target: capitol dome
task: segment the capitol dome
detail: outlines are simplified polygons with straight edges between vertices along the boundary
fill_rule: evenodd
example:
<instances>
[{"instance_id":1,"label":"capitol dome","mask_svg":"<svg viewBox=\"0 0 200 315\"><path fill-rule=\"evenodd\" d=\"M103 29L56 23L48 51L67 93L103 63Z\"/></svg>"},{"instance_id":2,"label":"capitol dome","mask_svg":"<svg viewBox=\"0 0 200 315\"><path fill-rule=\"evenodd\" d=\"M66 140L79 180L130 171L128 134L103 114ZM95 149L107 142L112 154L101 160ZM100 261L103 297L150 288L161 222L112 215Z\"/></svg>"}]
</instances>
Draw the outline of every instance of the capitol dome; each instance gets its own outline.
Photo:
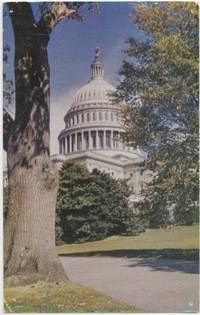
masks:
<instances>
[{"instance_id":1,"label":"capitol dome","mask_svg":"<svg viewBox=\"0 0 200 315\"><path fill-rule=\"evenodd\" d=\"M59 155L51 158L58 164L66 160L74 160L85 164L90 171L95 168L106 172L116 178L127 178L134 173L133 166L138 173L138 165L145 159L140 150L135 150L123 141L124 128L120 120L119 109L119 104L114 103L112 95L116 90L114 86L107 82L104 78L104 66L100 59L98 47L95 52L94 60L91 65L91 77L88 83L79 88L75 94L71 105L64 118L65 123L65 127L60 133L58 137L59 143Z\"/></svg>"},{"instance_id":2,"label":"capitol dome","mask_svg":"<svg viewBox=\"0 0 200 315\"><path fill-rule=\"evenodd\" d=\"M100 51L97 47L94 61L91 65L91 78L88 83L79 89L76 93L73 100L72 107L73 109L78 108L83 105L94 105L98 106L104 104L111 104L111 98L110 94L114 92L116 90L114 86L107 82L104 78L104 67L99 58L99 53Z\"/></svg>"},{"instance_id":3,"label":"capitol dome","mask_svg":"<svg viewBox=\"0 0 200 315\"><path fill-rule=\"evenodd\" d=\"M62 154L70 154L77 151L90 150L96 150L100 149L107 150L116 150L125 148L125 146L120 139L122 138L122 134L124 130L120 122L118 112L120 107L112 102L112 93L116 90L114 86L107 82L104 78L104 66L99 57L99 49L96 49L94 61L91 65L91 78L88 83L81 87L75 94L70 108L64 118L66 126L64 130L59 134L60 152Z\"/></svg>"},{"instance_id":4,"label":"capitol dome","mask_svg":"<svg viewBox=\"0 0 200 315\"><path fill-rule=\"evenodd\" d=\"M116 91L115 87L102 78L100 80L97 76L96 78L92 78L89 82L78 90L75 95L72 103L72 107L75 108L78 106L87 104L91 104L95 102L102 103L111 103L110 100L109 94L110 94Z\"/></svg>"}]
</instances>

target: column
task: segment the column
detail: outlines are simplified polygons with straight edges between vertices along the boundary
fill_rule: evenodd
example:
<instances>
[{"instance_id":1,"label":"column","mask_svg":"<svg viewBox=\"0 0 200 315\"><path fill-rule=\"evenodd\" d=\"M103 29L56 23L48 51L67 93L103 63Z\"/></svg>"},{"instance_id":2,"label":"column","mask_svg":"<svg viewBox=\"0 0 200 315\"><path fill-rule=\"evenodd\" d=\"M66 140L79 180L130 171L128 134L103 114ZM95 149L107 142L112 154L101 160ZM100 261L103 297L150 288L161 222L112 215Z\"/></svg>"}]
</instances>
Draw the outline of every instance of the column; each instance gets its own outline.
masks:
<instances>
[{"instance_id":1,"label":"column","mask_svg":"<svg viewBox=\"0 0 200 315\"><path fill-rule=\"evenodd\" d=\"M78 134L74 133L74 152L78 151L77 150L77 135Z\"/></svg>"},{"instance_id":2,"label":"column","mask_svg":"<svg viewBox=\"0 0 200 315\"><path fill-rule=\"evenodd\" d=\"M68 134L67 139L67 152L69 155L70 151L70 136Z\"/></svg>"},{"instance_id":3,"label":"column","mask_svg":"<svg viewBox=\"0 0 200 315\"><path fill-rule=\"evenodd\" d=\"M91 131L92 144L92 148L95 149L96 149L96 131Z\"/></svg>"},{"instance_id":4,"label":"column","mask_svg":"<svg viewBox=\"0 0 200 315\"><path fill-rule=\"evenodd\" d=\"M123 132L121 133L122 137L122 148L124 151L125 147L125 143L123 139L124 139L123 134Z\"/></svg>"},{"instance_id":5,"label":"column","mask_svg":"<svg viewBox=\"0 0 200 315\"><path fill-rule=\"evenodd\" d=\"M106 143L108 148L110 149L111 147L111 131L109 130L107 131L106 132Z\"/></svg>"},{"instance_id":6,"label":"column","mask_svg":"<svg viewBox=\"0 0 200 315\"><path fill-rule=\"evenodd\" d=\"M99 149L100 147L100 137L98 129L96 132L96 148Z\"/></svg>"},{"instance_id":7,"label":"column","mask_svg":"<svg viewBox=\"0 0 200 315\"><path fill-rule=\"evenodd\" d=\"M88 135L89 147L88 149L91 150L92 148L92 142L91 133L92 132L88 131Z\"/></svg>"},{"instance_id":8,"label":"column","mask_svg":"<svg viewBox=\"0 0 200 315\"><path fill-rule=\"evenodd\" d=\"M113 148L116 149L117 147L116 133L116 131L113 131Z\"/></svg>"},{"instance_id":9,"label":"column","mask_svg":"<svg viewBox=\"0 0 200 315\"><path fill-rule=\"evenodd\" d=\"M65 154L65 137L63 137L63 154Z\"/></svg>"},{"instance_id":10,"label":"column","mask_svg":"<svg viewBox=\"0 0 200 315\"><path fill-rule=\"evenodd\" d=\"M59 154L62 154L62 144L60 139L59 142Z\"/></svg>"},{"instance_id":11,"label":"column","mask_svg":"<svg viewBox=\"0 0 200 315\"><path fill-rule=\"evenodd\" d=\"M86 145L85 132L83 132L81 133L82 137L82 150L86 151L84 150L86 150Z\"/></svg>"},{"instance_id":12,"label":"column","mask_svg":"<svg viewBox=\"0 0 200 315\"><path fill-rule=\"evenodd\" d=\"M115 148L114 147L114 137L113 130L111 130L111 149Z\"/></svg>"},{"instance_id":13,"label":"column","mask_svg":"<svg viewBox=\"0 0 200 315\"><path fill-rule=\"evenodd\" d=\"M121 151L123 148L122 138L122 134L123 133L119 132L119 147Z\"/></svg>"},{"instance_id":14,"label":"column","mask_svg":"<svg viewBox=\"0 0 200 315\"><path fill-rule=\"evenodd\" d=\"M119 146L119 133L120 132L116 131L116 147L118 150Z\"/></svg>"},{"instance_id":15,"label":"column","mask_svg":"<svg viewBox=\"0 0 200 315\"><path fill-rule=\"evenodd\" d=\"M103 147L105 150L106 146L106 130L104 130L103 133Z\"/></svg>"},{"instance_id":16,"label":"column","mask_svg":"<svg viewBox=\"0 0 200 315\"><path fill-rule=\"evenodd\" d=\"M67 154L67 136L65 136L65 154Z\"/></svg>"},{"instance_id":17,"label":"column","mask_svg":"<svg viewBox=\"0 0 200 315\"><path fill-rule=\"evenodd\" d=\"M77 133L77 149L79 152L82 148L82 133L78 132L80 133Z\"/></svg>"},{"instance_id":18,"label":"column","mask_svg":"<svg viewBox=\"0 0 200 315\"><path fill-rule=\"evenodd\" d=\"M83 140L82 137L82 133L79 133L79 142L80 140L79 145L79 150L82 150L82 144Z\"/></svg>"},{"instance_id":19,"label":"column","mask_svg":"<svg viewBox=\"0 0 200 315\"><path fill-rule=\"evenodd\" d=\"M71 154L74 150L74 148L73 137L75 135L72 134L70 135L71 141L70 139L71 147Z\"/></svg>"}]
</instances>

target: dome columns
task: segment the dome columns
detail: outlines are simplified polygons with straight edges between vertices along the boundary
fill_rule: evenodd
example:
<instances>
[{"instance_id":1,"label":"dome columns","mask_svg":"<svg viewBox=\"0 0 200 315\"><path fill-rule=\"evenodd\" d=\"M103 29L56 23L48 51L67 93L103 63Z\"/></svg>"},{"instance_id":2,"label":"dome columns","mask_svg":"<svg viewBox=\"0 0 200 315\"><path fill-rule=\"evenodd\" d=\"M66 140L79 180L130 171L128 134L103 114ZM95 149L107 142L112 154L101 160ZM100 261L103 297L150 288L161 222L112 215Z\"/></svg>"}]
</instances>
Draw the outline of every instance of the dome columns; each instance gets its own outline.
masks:
<instances>
[{"instance_id":1,"label":"dome columns","mask_svg":"<svg viewBox=\"0 0 200 315\"><path fill-rule=\"evenodd\" d=\"M76 132L69 134L71 135L63 136L59 141L59 150L60 154L68 154L73 153L78 151L93 150L105 149L118 150L128 150L128 149L125 145L122 140L121 140L123 132L115 130L101 129L96 129L98 130L82 131Z\"/></svg>"}]
</instances>

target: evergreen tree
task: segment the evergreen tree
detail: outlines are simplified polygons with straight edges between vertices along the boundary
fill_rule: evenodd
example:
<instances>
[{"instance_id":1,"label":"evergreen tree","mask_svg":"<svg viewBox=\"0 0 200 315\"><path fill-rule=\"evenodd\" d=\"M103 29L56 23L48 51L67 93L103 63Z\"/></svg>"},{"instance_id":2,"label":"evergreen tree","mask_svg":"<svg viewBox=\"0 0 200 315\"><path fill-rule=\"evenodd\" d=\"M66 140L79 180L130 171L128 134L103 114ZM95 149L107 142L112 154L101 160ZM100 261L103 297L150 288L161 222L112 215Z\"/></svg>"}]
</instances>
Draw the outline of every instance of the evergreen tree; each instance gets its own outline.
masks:
<instances>
[{"instance_id":1,"label":"evergreen tree","mask_svg":"<svg viewBox=\"0 0 200 315\"><path fill-rule=\"evenodd\" d=\"M68 161L64 163L60 172L60 182L57 203L57 222L56 226L57 236L57 242L81 242L99 240L111 235L128 235L136 232L132 210L130 209L128 204L129 190L126 183L118 180L113 179L109 174L99 172L96 168L91 174L84 165L79 164L72 161Z\"/></svg>"}]
</instances>

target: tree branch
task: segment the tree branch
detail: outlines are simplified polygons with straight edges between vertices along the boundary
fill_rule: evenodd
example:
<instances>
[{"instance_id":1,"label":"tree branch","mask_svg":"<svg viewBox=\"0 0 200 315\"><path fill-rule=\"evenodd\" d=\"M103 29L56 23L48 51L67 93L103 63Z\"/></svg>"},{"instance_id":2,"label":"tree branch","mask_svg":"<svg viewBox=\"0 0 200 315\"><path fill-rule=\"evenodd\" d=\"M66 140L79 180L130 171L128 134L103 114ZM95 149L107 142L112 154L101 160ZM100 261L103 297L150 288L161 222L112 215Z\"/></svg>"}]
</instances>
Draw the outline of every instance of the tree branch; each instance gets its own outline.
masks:
<instances>
[{"instance_id":1,"label":"tree branch","mask_svg":"<svg viewBox=\"0 0 200 315\"><path fill-rule=\"evenodd\" d=\"M14 120L9 112L4 108L3 109L3 148L6 152L7 150L8 142L12 127L13 127Z\"/></svg>"},{"instance_id":2,"label":"tree branch","mask_svg":"<svg viewBox=\"0 0 200 315\"><path fill-rule=\"evenodd\" d=\"M40 32L49 35L52 31L53 29L56 25L67 17L74 14L77 11L73 9L69 9L65 3L61 2L53 2L49 9L44 13L37 25Z\"/></svg>"}]
</instances>

